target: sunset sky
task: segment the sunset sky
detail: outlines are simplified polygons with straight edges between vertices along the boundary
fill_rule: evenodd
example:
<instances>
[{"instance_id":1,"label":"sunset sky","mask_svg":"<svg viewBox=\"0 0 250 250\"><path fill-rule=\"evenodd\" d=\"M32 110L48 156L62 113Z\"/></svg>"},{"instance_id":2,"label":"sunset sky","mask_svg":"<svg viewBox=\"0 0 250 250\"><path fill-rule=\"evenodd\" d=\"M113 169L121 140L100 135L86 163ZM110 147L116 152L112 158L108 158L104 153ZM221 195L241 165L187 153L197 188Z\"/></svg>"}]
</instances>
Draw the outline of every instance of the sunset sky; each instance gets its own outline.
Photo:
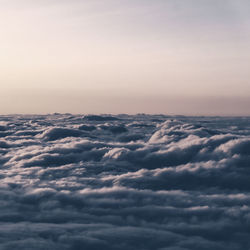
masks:
<instances>
[{"instance_id":1,"label":"sunset sky","mask_svg":"<svg viewBox=\"0 0 250 250\"><path fill-rule=\"evenodd\" d=\"M0 0L0 114L19 113L41 113L60 112L83 113L153 113L199 115L250 115L250 1L244 0L104 0Z\"/></svg>"}]
</instances>

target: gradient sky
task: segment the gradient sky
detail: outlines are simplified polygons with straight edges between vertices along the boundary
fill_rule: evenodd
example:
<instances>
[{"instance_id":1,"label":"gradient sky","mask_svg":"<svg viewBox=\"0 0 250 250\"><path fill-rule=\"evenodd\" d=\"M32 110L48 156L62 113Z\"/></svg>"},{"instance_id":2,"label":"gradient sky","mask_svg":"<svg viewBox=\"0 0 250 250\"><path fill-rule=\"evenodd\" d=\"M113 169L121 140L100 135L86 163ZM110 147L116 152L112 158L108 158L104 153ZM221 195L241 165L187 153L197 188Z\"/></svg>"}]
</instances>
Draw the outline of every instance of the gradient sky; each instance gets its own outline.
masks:
<instances>
[{"instance_id":1,"label":"gradient sky","mask_svg":"<svg viewBox=\"0 0 250 250\"><path fill-rule=\"evenodd\" d=\"M83 113L136 113L141 112L152 113L204 115L250 115L250 4L250 0L78 0L0 0L0 113L39 113L60 112Z\"/></svg>"}]
</instances>

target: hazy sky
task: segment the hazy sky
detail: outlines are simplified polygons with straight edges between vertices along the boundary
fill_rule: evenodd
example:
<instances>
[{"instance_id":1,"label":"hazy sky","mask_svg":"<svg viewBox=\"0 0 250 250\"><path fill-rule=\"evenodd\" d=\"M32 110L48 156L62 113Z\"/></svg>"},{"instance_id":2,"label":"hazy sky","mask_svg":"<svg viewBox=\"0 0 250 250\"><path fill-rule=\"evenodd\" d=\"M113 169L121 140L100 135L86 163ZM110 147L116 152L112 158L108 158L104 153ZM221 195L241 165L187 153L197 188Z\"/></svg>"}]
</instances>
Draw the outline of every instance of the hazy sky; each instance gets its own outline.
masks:
<instances>
[{"instance_id":1,"label":"hazy sky","mask_svg":"<svg viewBox=\"0 0 250 250\"><path fill-rule=\"evenodd\" d=\"M0 0L0 113L36 113L59 112L86 113L138 113L195 114L250 115L250 0L244 0Z\"/></svg>"}]
</instances>

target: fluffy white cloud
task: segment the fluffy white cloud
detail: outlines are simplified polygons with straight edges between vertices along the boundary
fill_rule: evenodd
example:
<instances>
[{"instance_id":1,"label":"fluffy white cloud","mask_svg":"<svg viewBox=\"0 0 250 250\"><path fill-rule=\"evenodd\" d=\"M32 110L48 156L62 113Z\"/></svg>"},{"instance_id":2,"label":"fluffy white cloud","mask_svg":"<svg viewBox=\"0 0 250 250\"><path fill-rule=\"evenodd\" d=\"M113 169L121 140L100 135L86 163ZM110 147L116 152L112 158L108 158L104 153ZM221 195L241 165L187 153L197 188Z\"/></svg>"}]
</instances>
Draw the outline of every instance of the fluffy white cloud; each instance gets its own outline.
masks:
<instances>
[{"instance_id":1,"label":"fluffy white cloud","mask_svg":"<svg viewBox=\"0 0 250 250\"><path fill-rule=\"evenodd\" d=\"M240 250L249 248L250 204L249 164L250 160L250 118L221 118L149 116L145 115L129 116L125 115L115 116L79 116L54 114L46 116L0 116L0 179L0 249L113 249L117 250L130 249L144 250L155 249L181 250L186 249L227 249Z\"/></svg>"}]
</instances>

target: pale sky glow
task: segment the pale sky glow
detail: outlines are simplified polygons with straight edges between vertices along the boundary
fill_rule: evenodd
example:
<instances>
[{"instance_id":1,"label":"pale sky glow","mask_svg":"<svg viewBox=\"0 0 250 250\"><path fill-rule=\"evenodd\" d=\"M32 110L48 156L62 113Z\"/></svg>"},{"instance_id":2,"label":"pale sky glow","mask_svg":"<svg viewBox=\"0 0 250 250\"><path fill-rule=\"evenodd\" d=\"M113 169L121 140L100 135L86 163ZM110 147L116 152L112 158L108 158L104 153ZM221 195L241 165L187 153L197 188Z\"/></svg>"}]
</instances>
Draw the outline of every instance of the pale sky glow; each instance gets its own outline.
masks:
<instances>
[{"instance_id":1,"label":"pale sky glow","mask_svg":"<svg viewBox=\"0 0 250 250\"><path fill-rule=\"evenodd\" d=\"M249 68L250 56L250 0L134 0L0 0L0 114L61 112L84 113L129 113L146 112L144 113L250 115L250 72Z\"/></svg>"}]
</instances>

